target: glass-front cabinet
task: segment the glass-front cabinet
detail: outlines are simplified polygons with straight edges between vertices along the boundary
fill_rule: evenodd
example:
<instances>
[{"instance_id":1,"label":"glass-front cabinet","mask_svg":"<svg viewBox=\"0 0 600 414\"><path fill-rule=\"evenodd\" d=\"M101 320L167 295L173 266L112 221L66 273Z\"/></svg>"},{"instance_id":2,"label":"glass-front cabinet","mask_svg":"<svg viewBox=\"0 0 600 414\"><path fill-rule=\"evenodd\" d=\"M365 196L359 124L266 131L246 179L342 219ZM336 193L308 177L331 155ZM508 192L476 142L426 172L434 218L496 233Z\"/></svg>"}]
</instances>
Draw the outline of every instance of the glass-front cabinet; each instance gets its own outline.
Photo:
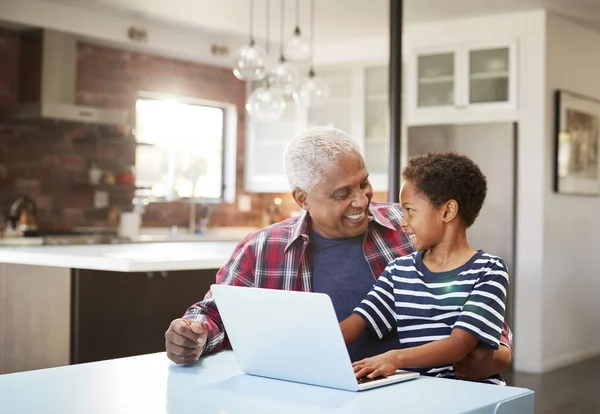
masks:
<instances>
[{"instance_id":1,"label":"glass-front cabinet","mask_svg":"<svg viewBox=\"0 0 600 414\"><path fill-rule=\"evenodd\" d=\"M517 75L516 56L516 42L512 41L494 42L496 43L454 45L433 50L425 49L416 49L412 51L409 67L409 118L414 115L417 123L422 122L418 115L435 116L435 114L458 115L459 111L482 110L516 110L516 79Z\"/></svg>"}]
</instances>

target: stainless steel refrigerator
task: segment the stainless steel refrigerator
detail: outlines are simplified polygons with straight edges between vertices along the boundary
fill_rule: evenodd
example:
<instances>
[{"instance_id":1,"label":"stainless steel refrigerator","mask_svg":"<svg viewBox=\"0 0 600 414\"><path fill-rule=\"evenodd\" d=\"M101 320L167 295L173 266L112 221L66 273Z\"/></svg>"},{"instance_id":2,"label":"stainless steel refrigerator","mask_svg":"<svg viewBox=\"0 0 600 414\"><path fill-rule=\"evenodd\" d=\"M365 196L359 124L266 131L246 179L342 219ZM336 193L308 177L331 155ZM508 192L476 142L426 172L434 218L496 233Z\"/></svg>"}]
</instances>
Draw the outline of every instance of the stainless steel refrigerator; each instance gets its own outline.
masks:
<instances>
[{"instance_id":1,"label":"stainless steel refrigerator","mask_svg":"<svg viewBox=\"0 0 600 414\"><path fill-rule=\"evenodd\" d=\"M468 156L478 164L488 179L488 193L483 207L475 223L468 231L468 239L472 248L480 249L503 258L508 266L511 279L507 302L506 321L513 327L515 276L514 272L515 252L516 193L517 139L517 125L512 123L501 124L443 125L408 127L408 157L432 151L445 151L452 150Z\"/></svg>"}]
</instances>

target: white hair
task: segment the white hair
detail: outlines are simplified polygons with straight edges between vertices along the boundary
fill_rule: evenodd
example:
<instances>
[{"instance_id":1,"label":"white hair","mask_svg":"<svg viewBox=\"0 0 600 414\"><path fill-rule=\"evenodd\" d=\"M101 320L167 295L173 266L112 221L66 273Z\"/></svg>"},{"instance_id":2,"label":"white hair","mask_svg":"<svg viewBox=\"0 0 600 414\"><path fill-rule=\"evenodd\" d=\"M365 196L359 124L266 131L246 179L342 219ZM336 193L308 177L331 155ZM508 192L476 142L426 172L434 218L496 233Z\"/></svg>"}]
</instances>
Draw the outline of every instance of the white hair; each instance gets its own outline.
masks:
<instances>
[{"instance_id":1,"label":"white hair","mask_svg":"<svg viewBox=\"0 0 600 414\"><path fill-rule=\"evenodd\" d=\"M341 156L352 153L359 153L359 148L356 142L344 131L332 127L318 126L309 129L289 142L284 152L284 168L291 190L297 188L308 193L318 184L324 181L326 175L335 165Z\"/></svg>"}]
</instances>

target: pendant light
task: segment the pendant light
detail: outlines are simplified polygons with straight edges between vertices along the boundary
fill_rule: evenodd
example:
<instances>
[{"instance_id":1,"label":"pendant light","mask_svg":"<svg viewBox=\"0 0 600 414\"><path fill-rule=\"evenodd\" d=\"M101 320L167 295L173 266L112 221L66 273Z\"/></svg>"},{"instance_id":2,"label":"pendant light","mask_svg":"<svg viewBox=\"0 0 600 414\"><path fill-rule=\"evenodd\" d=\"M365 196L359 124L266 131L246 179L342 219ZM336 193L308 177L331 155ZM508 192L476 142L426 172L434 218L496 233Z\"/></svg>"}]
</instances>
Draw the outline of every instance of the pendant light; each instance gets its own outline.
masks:
<instances>
[{"instance_id":1,"label":"pendant light","mask_svg":"<svg viewBox=\"0 0 600 414\"><path fill-rule=\"evenodd\" d=\"M286 107L286 103L281 91L271 87L270 80L267 76L264 86L258 88L251 93L246 103L246 109L250 116L262 122L274 122L278 120L282 117ZM267 0L266 27L266 48L268 56L270 47L269 24L270 1Z\"/></svg>"},{"instance_id":2,"label":"pendant light","mask_svg":"<svg viewBox=\"0 0 600 414\"><path fill-rule=\"evenodd\" d=\"M284 38L285 0L280 0L280 55L278 65L268 74L270 84L272 88L280 90L285 94L293 94L297 92L299 84L300 76L299 72L296 66L287 61L284 54Z\"/></svg>"},{"instance_id":3,"label":"pendant light","mask_svg":"<svg viewBox=\"0 0 600 414\"><path fill-rule=\"evenodd\" d=\"M299 0L296 0L296 25L293 36L284 44L284 54L287 60L291 62L298 62L309 61L311 54L311 49L309 41L301 32L299 22Z\"/></svg>"},{"instance_id":4,"label":"pendant light","mask_svg":"<svg viewBox=\"0 0 600 414\"><path fill-rule=\"evenodd\" d=\"M250 11L249 34L249 43L239 48L235 55L233 74L239 79L246 81L253 81L262 80L267 74L266 65L267 54L265 53L264 49L255 43L253 30L254 12L254 0L250 0Z\"/></svg>"},{"instance_id":5,"label":"pendant light","mask_svg":"<svg viewBox=\"0 0 600 414\"><path fill-rule=\"evenodd\" d=\"M311 63L308 77L301 85L296 96L299 103L304 106L309 107L316 105L326 100L329 95L329 85L321 78L317 77L314 68L314 55L315 21L315 4L314 0L311 0L311 49L312 51L310 59Z\"/></svg>"}]
</instances>

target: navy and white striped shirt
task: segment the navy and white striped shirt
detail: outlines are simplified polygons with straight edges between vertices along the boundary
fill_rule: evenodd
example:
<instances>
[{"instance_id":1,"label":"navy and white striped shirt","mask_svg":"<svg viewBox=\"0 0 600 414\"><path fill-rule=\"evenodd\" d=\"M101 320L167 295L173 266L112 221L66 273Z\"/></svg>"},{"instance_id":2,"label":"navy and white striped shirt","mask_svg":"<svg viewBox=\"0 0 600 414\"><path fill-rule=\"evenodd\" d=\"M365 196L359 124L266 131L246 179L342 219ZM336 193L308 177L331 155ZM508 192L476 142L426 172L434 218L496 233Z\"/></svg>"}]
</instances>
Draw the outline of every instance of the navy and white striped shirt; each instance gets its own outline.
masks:
<instances>
[{"instance_id":1,"label":"navy and white striped shirt","mask_svg":"<svg viewBox=\"0 0 600 414\"><path fill-rule=\"evenodd\" d=\"M422 260L423 252L417 252L396 259L389 264L367 296L353 312L364 318L369 329L380 338L392 330L396 330L402 349L425 344L448 337L454 327L465 330L493 349L498 349L502 330L509 279L507 267L501 258L479 251L466 263L460 267L451 271L438 273L430 272L424 265ZM420 369L421 373L443 377L454 377L452 365ZM502 384L501 376L496 376L485 381Z\"/></svg>"}]
</instances>

